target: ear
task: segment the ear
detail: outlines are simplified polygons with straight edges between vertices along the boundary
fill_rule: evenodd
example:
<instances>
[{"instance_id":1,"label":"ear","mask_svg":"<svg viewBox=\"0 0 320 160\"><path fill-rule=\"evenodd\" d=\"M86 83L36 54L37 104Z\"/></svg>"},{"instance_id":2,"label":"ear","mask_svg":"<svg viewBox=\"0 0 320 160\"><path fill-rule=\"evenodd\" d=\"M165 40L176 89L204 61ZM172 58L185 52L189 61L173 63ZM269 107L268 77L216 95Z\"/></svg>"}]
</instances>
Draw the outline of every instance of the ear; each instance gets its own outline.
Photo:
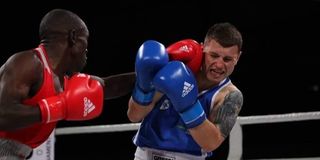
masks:
<instances>
[{"instance_id":1,"label":"ear","mask_svg":"<svg viewBox=\"0 0 320 160\"><path fill-rule=\"evenodd\" d=\"M242 51L239 52L238 60L239 60L242 54Z\"/></svg>"},{"instance_id":2,"label":"ear","mask_svg":"<svg viewBox=\"0 0 320 160\"><path fill-rule=\"evenodd\" d=\"M76 35L77 37L75 29L73 29L69 31L68 36L68 41L71 47L72 46L76 43Z\"/></svg>"},{"instance_id":3,"label":"ear","mask_svg":"<svg viewBox=\"0 0 320 160\"><path fill-rule=\"evenodd\" d=\"M239 54L235 64L236 66L242 54L242 51L239 51Z\"/></svg>"}]
</instances>

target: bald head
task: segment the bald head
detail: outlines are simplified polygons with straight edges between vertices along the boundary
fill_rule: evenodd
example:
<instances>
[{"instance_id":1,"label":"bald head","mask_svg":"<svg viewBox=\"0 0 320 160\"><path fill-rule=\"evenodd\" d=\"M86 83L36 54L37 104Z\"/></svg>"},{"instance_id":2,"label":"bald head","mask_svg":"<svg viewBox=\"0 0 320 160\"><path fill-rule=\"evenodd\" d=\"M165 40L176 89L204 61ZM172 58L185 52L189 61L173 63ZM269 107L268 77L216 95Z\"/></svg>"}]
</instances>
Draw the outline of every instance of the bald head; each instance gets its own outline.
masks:
<instances>
[{"instance_id":1,"label":"bald head","mask_svg":"<svg viewBox=\"0 0 320 160\"><path fill-rule=\"evenodd\" d=\"M49 38L53 36L61 35L66 34L72 30L79 31L88 31L87 27L80 17L74 13L70 11L62 9L53 9L44 16L40 24L39 32L40 38L41 40Z\"/></svg>"}]
</instances>

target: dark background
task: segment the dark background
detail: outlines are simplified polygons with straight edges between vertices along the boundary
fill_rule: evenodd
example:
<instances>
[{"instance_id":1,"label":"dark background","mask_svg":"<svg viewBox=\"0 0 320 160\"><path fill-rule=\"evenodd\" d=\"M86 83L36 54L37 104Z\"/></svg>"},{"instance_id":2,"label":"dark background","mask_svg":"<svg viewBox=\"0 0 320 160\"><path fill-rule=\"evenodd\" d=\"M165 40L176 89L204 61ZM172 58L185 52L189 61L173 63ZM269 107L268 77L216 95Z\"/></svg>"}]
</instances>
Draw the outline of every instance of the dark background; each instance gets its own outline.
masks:
<instances>
[{"instance_id":1,"label":"dark background","mask_svg":"<svg viewBox=\"0 0 320 160\"><path fill-rule=\"evenodd\" d=\"M103 77L115 74L134 71L134 60L137 49L142 42L148 39L155 39L167 45L185 38L192 38L198 41L202 41L208 28L216 22L231 22L242 32L244 41L243 54L231 78L244 95L244 104L240 116L260 115L315 111L319 111L319 72L320 64L319 60L320 14L320 1L304 0L294 2L288 1L251 1L247 0L237 1L173 1L169 2L153 1L144 2L138 1L126 2L122 1L110 2L81 1L51 2L17 3L2 5L7 10L0 10L1 25L2 51L0 62L4 63L9 56L16 52L35 47L39 44L38 33L39 23L44 14L54 8L61 8L68 9L78 14L86 22L90 32L88 62L85 72ZM320 150L318 146L320 142L318 127L319 121L313 121L252 125L243 126L244 138L244 159L316 156L320 157ZM116 159L133 159L135 147L131 141L134 131L124 132L69 135L56 136L56 159L112 159L109 157L119 157ZM127 102L130 95L117 99L105 101L105 108L102 116L94 120L83 122L60 122L58 127L129 123L126 116ZM218 150L219 160L227 155L228 147L227 141Z\"/></svg>"}]
</instances>

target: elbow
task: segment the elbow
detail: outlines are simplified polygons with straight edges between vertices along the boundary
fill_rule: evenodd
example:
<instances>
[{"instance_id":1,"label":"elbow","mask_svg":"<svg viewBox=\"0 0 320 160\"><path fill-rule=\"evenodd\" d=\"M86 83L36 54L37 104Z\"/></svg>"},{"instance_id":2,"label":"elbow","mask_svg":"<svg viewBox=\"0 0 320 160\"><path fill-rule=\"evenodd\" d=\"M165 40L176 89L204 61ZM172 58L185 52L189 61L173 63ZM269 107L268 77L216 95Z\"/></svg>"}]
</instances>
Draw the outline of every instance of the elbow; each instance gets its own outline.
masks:
<instances>
[{"instance_id":1,"label":"elbow","mask_svg":"<svg viewBox=\"0 0 320 160\"><path fill-rule=\"evenodd\" d=\"M217 149L220 145L219 143L209 143L211 144L203 145L202 148L205 152L211 152Z\"/></svg>"},{"instance_id":2,"label":"elbow","mask_svg":"<svg viewBox=\"0 0 320 160\"><path fill-rule=\"evenodd\" d=\"M0 131L8 131L9 129L7 125L6 127L6 123L4 123L0 118Z\"/></svg>"},{"instance_id":3,"label":"elbow","mask_svg":"<svg viewBox=\"0 0 320 160\"><path fill-rule=\"evenodd\" d=\"M1 110L0 113L0 131L10 131L14 129L15 129L14 126L15 123L11 123L13 122L13 120L9 118L12 118L4 111L6 110Z\"/></svg>"},{"instance_id":4,"label":"elbow","mask_svg":"<svg viewBox=\"0 0 320 160\"><path fill-rule=\"evenodd\" d=\"M215 150L221 145L225 138L221 137L223 136L218 136L217 139L212 139L207 141L207 143L203 143L201 146L202 149L207 152L211 152Z\"/></svg>"},{"instance_id":5,"label":"elbow","mask_svg":"<svg viewBox=\"0 0 320 160\"><path fill-rule=\"evenodd\" d=\"M13 123L9 121L2 118L0 118L0 131L14 131L12 130L17 129L13 124Z\"/></svg>"}]
</instances>

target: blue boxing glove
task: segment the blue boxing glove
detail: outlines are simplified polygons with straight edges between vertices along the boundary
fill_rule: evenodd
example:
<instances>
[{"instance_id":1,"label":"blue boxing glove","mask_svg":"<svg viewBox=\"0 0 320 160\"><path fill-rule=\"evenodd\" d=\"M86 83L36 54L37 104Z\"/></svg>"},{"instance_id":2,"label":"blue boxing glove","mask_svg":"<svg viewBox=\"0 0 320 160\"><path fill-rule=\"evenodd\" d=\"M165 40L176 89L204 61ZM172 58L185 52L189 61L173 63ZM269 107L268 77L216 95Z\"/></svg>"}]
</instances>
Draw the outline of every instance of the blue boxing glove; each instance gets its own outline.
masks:
<instances>
[{"instance_id":1,"label":"blue boxing glove","mask_svg":"<svg viewBox=\"0 0 320 160\"><path fill-rule=\"evenodd\" d=\"M153 81L156 89L165 94L166 94L172 103L176 111L177 111L188 128L193 128L201 124L206 119L206 115L200 103L197 98L198 92L197 84L195 79L190 69L185 66L182 62L176 61L171 61L157 73Z\"/></svg>"},{"instance_id":2,"label":"blue boxing glove","mask_svg":"<svg viewBox=\"0 0 320 160\"><path fill-rule=\"evenodd\" d=\"M156 73L164 66L168 63L169 59L166 49L164 45L156 41L152 40L148 40L143 43L140 47L137 53L136 58L135 64L136 78L136 83L132 93L132 97L135 102L141 105L147 105L151 103L155 92L154 85L153 87L152 81Z\"/></svg>"}]
</instances>

